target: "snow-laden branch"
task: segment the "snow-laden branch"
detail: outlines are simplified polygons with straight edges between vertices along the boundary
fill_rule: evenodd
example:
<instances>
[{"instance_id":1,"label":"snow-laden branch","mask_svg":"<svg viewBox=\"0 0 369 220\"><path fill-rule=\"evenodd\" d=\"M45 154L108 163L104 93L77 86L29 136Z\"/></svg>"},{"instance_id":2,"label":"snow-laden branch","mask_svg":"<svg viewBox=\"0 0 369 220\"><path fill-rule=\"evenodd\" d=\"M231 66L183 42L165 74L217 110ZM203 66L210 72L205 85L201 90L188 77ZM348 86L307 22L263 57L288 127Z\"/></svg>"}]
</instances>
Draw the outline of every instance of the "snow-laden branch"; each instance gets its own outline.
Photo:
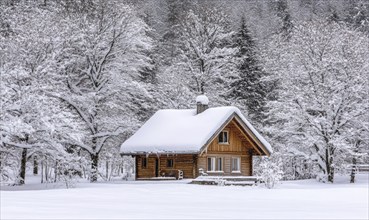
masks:
<instances>
[{"instance_id":1,"label":"snow-laden branch","mask_svg":"<svg viewBox=\"0 0 369 220\"><path fill-rule=\"evenodd\" d=\"M78 146L85 150L89 153L91 154L95 154L95 151L89 146L85 144L80 142L69 141L65 141L61 143L72 145Z\"/></svg>"},{"instance_id":2,"label":"snow-laden branch","mask_svg":"<svg viewBox=\"0 0 369 220\"><path fill-rule=\"evenodd\" d=\"M97 144L96 142L96 146L95 153L99 153L106 141L111 137L113 136L105 136L103 137L98 139Z\"/></svg>"},{"instance_id":3,"label":"snow-laden branch","mask_svg":"<svg viewBox=\"0 0 369 220\"><path fill-rule=\"evenodd\" d=\"M96 149L94 151L97 153L99 153L106 141L110 138L114 136L117 136L123 133L128 130L124 130L120 129L123 127L119 126L115 131L111 132L100 132L96 134L92 135L92 137L97 138L98 138L96 145Z\"/></svg>"},{"instance_id":4,"label":"snow-laden branch","mask_svg":"<svg viewBox=\"0 0 369 220\"><path fill-rule=\"evenodd\" d=\"M24 148L29 149L33 147L41 146L43 144L39 143L30 144L26 143L19 143L4 141L3 143L7 145L8 145L20 148Z\"/></svg>"},{"instance_id":5,"label":"snow-laden branch","mask_svg":"<svg viewBox=\"0 0 369 220\"><path fill-rule=\"evenodd\" d=\"M58 98L72 106L78 113L82 119L86 122L87 125L90 129L92 133L96 133L96 130L93 125L90 119L89 115L88 115L80 108L79 107L75 102L70 99L69 98L54 94L50 93L47 93L48 95L53 97Z\"/></svg>"}]
</instances>

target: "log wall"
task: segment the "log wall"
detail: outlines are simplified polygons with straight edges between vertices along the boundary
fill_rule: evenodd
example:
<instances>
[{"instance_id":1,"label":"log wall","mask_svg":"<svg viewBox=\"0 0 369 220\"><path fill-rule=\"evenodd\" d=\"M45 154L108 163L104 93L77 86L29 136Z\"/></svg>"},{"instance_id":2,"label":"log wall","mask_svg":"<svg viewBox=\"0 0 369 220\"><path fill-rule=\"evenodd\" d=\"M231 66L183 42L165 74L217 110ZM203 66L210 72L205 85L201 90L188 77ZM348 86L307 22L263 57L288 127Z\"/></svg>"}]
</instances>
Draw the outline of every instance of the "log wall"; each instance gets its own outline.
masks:
<instances>
[{"instance_id":1,"label":"log wall","mask_svg":"<svg viewBox=\"0 0 369 220\"><path fill-rule=\"evenodd\" d=\"M158 158L159 165L158 176L171 176L178 177L178 170L183 170L183 178L194 178L196 165L196 155L176 155L151 155L148 157L145 155L136 155L136 178L149 178L156 177L156 167L155 162ZM147 158L147 168L143 168L142 163L142 158ZM167 167L167 162L168 158L173 160L173 167Z\"/></svg>"}]
</instances>

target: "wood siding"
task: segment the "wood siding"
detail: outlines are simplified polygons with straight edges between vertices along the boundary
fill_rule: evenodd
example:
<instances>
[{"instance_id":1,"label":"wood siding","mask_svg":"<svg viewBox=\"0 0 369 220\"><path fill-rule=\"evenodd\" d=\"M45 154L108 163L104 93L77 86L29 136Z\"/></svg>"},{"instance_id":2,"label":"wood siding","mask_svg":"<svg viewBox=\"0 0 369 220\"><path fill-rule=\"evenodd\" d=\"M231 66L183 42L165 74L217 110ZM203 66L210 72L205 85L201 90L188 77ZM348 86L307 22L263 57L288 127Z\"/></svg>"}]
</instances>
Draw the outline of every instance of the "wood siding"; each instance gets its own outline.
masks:
<instances>
[{"instance_id":1,"label":"wood siding","mask_svg":"<svg viewBox=\"0 0 369 220\"><path fill-rule=\"evenodd\" d=\"M218 137L215 137L213 141L209 145L205 151L198 157L196 170L198 175L198 170L201 168L210 175L225 175L230 176L235 175L240 176L238 175L251 176L252 174L252 151L253 147L249 140L245 136L237 125L237 121L233 120L222 130L228 131L229 139L228 144L218 144ZM208 157L222 158L223 168L223 172L207 172L207 167ZM240 163L240 173L234 172L233 174L231 171L231 157L238 157L241 159Z\"/></svg>"},{"instance_id":2,"label":"wood siding","mask_svg":"<svg viewBox=\"0 0 369 220\"><path fill-rule=\"evenodd\" d=\"M155 162L157 158L159 163L158 165L159 169L158 172L158 176L171 176L178 177L178 170L183 170L183 178L194 178L196 165L196 155L159 155L161 156L154 155L150 155L148 158L144 155L136 155L136 178L149 178L156 177L156 167ZM142 162L142 158L147 158L147 167L143 169ZM172 158L173 162L173 167L167 167L167 160Z\"/></svg>"}]
</instances>

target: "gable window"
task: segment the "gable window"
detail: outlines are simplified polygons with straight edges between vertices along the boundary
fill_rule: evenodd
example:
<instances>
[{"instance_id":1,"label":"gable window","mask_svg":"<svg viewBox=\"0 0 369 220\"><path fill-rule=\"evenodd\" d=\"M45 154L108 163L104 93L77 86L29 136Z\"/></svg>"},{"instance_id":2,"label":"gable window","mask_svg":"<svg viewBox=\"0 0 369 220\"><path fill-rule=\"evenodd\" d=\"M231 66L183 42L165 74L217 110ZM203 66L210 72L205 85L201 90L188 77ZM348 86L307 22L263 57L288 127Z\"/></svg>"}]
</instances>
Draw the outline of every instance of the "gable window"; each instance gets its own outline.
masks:
<instances>
[{"instance_id":1,"label":"gable window","mask_svg":"<svg viewBox=\"0 0 369 220\"><path fill-rule=\"evenodd\" d=\"M167 167L171 168L171 166L172 168L174 164L173 159L167 159Z\"/></svg>"},{"instance_id":2,"label":"gable window","mask_svg":"<svg viewBox=\"0 0 369 220\"><path fill-rule=\"evenodd\" d=\"M208 157L208 162L207 167L208 167L207 171L218 172L216 171L220 172L218 171L223 171L223 161L221 157Z\"/></svg>"},{"instance_id":3,"label":"gable window","mask_svg":"<svg viewBox=\"0 0 369 220\"><path fill-rule=\"evenodd\" d=\"M218 143L221 144L228 144L229 142L229 140L228 131L221 131L218 137Z\"/></svg>"},{"instance_id":4,"label":"gable window","mask_svg":"<svg viewBox=\"0 0 369 220\"><path fill-rule=\"evenodd\" d=\"M241 166L240 168L241 163L240 162L240 158L238 157L232 157L231 162L231 166L232 172L240 172L241 170Z\"/></svg>"},{"instance_id":5,"label":"gable window","mask_svg":"<svg viewBox=\"0 0 369 220\"><path fill-rule=\"evenodd\" d=\"M143 160L141 162L142 168L145 168L143 169L147 168L147 158L145 157L141 159Z\"/></svg>"}]
</instances>

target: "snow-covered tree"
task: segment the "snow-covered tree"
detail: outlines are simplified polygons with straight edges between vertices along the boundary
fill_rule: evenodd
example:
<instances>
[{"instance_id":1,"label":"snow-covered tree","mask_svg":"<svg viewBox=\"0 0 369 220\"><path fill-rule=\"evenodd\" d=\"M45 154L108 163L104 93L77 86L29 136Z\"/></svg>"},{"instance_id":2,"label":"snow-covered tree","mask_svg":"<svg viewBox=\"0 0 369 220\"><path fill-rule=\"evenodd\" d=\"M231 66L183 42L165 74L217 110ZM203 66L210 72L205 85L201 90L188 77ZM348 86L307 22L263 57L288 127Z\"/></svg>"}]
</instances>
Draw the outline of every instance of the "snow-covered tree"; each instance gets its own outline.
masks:
<instances>
[{"instance_id":1,"label":"snow-covered tree","mask_svg":"<svg viewBox=\"0 0 369 220\"><path fill-rule=\"evenodd\" d=\"M265 126L259 126L270 139L275 150L273 161L283 158L284 179L309 178L315 176L318 160L322 171L329 181L333 180L333 170L343 170L346 165L367 161L368 132L367 99L367 64L368 3L363 0L341 1L240 1L230 4L226 1L132 0L91 0L85 1L55 0L39 1L17 0L2 0L0 4L0 171L2 180L7 179L24 181L25 170L34 167L34 173L41 174L42 182L62 181L69 185L77 175L85 177L92 172L91 180L95 181L99 175L98 166L103 173L101 178L108 180L121 173L122 162L127 161L119 157L119 144L159 108L193 108L195 93L205 93L211 100L210 105L235 105ZM356 178L353 164L351 174L352 182ZM267 108L263 105L266 94L269 101ZM264 125L265 113L271 115ZM273 87L280 88L270 93Z\"/></svg>"},{"instance_id":2,"label":"snow-covered tree","mask_svg":"<svg viewBox=\"0 0 369 220\"><path fill-rule=\"evenodd\" d=\"M127 132L138 123L138 114L143 104L136 99L140 96L149 97L144 85L138 82L140 71L151 65L150 59L147 55L147 51L151 49L151 39L146 35L147 26L142 20L136 16L132 8L117 1L95 2L95 9L85 14L75 13L70 14L67 26L68 30L68 36L63 51L63 67L58 71L66 77L61 83L65 86L61 91L49 92L50 96L57 98L69 106L71 110L85 126L80 131L84 133L83 138L80 142L69 143L78 146L87 151L91 159L91 182L96 181L98 177L98 169L99 153L111 137Z\"/></svg>"},{"instance_id":3,"label":"snow-covered tree","mask_svg":"<svg viewBox=\"0 0 369 220\"><path fill-rule=\"evenodd\" d=\"M156 88L159 89L155 92L156 100L157 98L158 107L163 108L180 109L193 108L195 104L194 101L194 97L196 97L196 93L189 88L190 82L186 75L179 74L175 66L171 66L162 70L162 72L158 74L158 83Z\"/></svg>"},{"instance_id":4,"label":"snow-covered tree","mask_svg":"<svg viewBox=\"0 0 369 220\"><path fill-rule=\"evenodd\" d=\"M78 138L78 133L72 131L76 125L70 114L63 112L60 102L52 99L46 95L45 91L53 87L52 89L58 89L52 85L48 84L55 79L57 48L61 43L57 37L58 32L52 27L57 27L59 23L56 15L53 10L46 10L39 8L33 3L21 2L15 7L11 7L6 10L6 21L8 30L6 35L2 35L0 43L3 59L0 67L1 75L1 111L0 115L1 147L2 154L14 155L21 149L21 154L20 171L18 177L19 184L24 184L27 161L34 155L39 155L47 151L52 155L54 151L62 152L64 147L60 145L62 139L68 139ZM38 159L34 159L36 165Z\"/></svg>"},{"instance_id":5,"label":"snow-covered tree","mask_svg":"<svg viewBox=\"0 0 369 220\"><path fill-rule=\"evenodd\" d=\"M346 11L347 11L345 15L345 21L347 22L355 28L365 33L369 36L369 2L364 0L350 0L346 2L347 6L348 6Z\"/></svg>"},{"instance_id":6,"label":"snow-covered tree","mask_svg":"<svg viewBox=\"0 0 369 220\"><path fill-rule=\"evenodd\" d=\"M161 54L167 63L170 65L172 64L174 58L180 53L179 49L180 39L180 24L185 18L191 4L191 1L185 0L167 0L163 1L166 11L165 9L166 14L165 23L166 24L163 35L161 38L160 49Z\"/></svg>"},{"instance_id":7,"label":"snow-covered tree","mask_svg":"<svg viewBox=\"0 0 369 220\"><path fill-rule=\"evenodd\" d=\"M261 62L259 60L258 48L257 48L253 38L246 24L245 18L242 16L240 28L235 35L235 45L238 50L236 54L239 63L238 66L238 76L230 85L230 97L240 105L242 110L246 110L250 119L259 124L263 121L265 111L265 107L269 88L261 81L262 77L266 75L262 68Z\"/></svg>"},{"instance_id":8,"label":"snow-covered tree","mask_svg":"<svg viewBox=\"0 0 369 220\"><path fill-rule=\"evenodd\" d=\"M273 6L274 11L275 9L276 14L280 21L281 25L279 32L283 37L283 38L287 40L290 38L293 27L293 24L291 16L289 10L288 5L288 1L286 0L277 0L272 2Z\"/></svg>"},{"instance_id":9,"label":"snow-covered tree","mask_svg":"<svg viewBox=\"0 0 369 220\"><path fill-rule=\"evenodd\" d=\"M40 136L44 133L43 126L43 121L40 116L42 107L44 105L40 89L44 69L48 67L48 61L46 58L49 54L47 47L51 44L42 35L40 31L45 23L36 18L23 21L29 14L26 11L28 5L22 5L12 10L6 11L6 19L2 22L7 24L7 33L2 35L0 43L2 51L1 73L1 99L0 128L2 135L2 146L7 148L1 154L5 154L12 150L14 154L17 148L21 149L21 157L20 169L18 177L18 184L24 184L28 149L41 145ZM31 12L47 16L49 15L36 10ZM21 13L21 15L16 14Z\"/></svg>"},{"instance_id":10,"label":"snow-covered tree","mask_svg":"<svg viewBox=\"0 0 369 220\"><path fill-rule=\"evenodd\" d=\"M209 8L203 8L201 14L197 14L191 10L182 24L181 31L182 34L180 40L182 42L180 54L178 58L177 72L181 74L185 74L189 80L189 87L198 93L202 93L207 92L210 97L211 90L217 97L220 94L219 87L223 87L226 82L231 76L235 74L232 58L236 51L237 50L231 47L231 38L234 33L227 28L228 24L227 16L220 10Z\"/></svg>"},{"instance_id":11,"label":"snow-covered tree","mask_svg":"<svg viewBox=\"0 0 369 220\"><path fill-rule=\"evenodd\" d=\"M268 160L270 159L265 159L259 164L257 172L261 179L261 180L268 189L274 188L279 182L282 178L284 173L282 169L282 161L279 157L278 161Z\"/></svg>"},{"instance_id":12,"label":"snow-covered tree","mask_svg":"<svg viewBox=\"0 0 369 220\"><path fill-rule=\"evenodd\" d=\"M269 132L276 134L275 140L289 149L297 149L308 154L318 162L323 179L330 182L334 181L335 170L340 170L349 155L350 144L346 140L352 136L352 127L361 131L364 126L360 123L356 123L358 118L368 118L368 102L367 87L368 83L369 59L367 51L369 44L368 38L359 32L354 31L341 24L329 21L314 19L312 21L304 22L296 27L289 44L279 42L276 50L272 51L267 64L270 72L274 72L279 84L278 95L279 100L270 102L271 116L274 126Z\"/></svg>"}]
</instances>

